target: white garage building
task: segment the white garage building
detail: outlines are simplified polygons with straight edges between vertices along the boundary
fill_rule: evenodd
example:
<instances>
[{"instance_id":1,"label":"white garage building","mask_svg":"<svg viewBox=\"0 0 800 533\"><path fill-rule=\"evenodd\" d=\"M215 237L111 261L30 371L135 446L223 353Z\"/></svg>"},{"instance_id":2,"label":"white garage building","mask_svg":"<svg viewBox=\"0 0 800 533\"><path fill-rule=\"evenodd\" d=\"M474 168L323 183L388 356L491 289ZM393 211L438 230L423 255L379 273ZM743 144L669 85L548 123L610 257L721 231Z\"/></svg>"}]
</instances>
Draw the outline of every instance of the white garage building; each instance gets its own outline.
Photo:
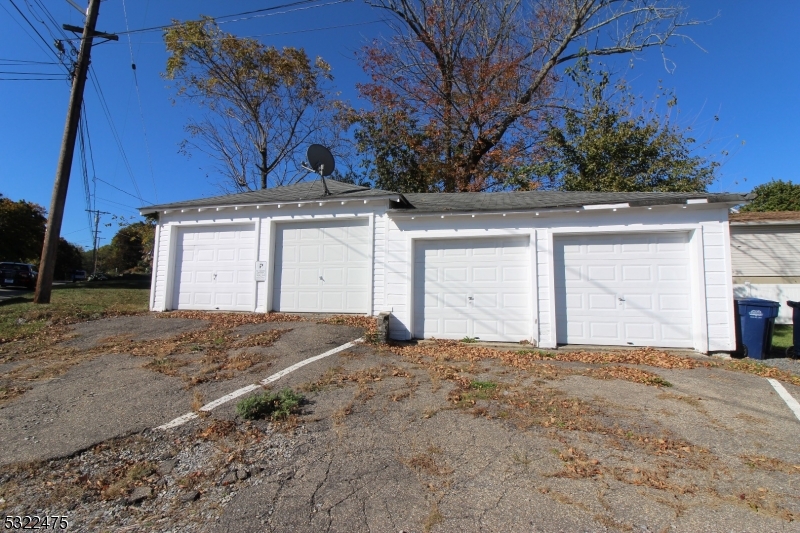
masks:
<instances>
[{"instance_id":1,"label":"white garage building","mask_svg":"<svg viewBox=\"0 0 800 533\"><path fill-rule=\"evenodd\" d=\"M325 195L320 181L245 193L142 208L142 214L158 213L150 309L159 311L175 309L376 314L391 311L390 334L394 339L471 337L490 341L529 342L542 347L570 344L649 346L692 348L704 352L735 349L728 207L745 202L743 195L695 193L597 193L544 191L504 193L408 194L370 189L328 180L329 195Z\"/></svg>"}]
</instances>

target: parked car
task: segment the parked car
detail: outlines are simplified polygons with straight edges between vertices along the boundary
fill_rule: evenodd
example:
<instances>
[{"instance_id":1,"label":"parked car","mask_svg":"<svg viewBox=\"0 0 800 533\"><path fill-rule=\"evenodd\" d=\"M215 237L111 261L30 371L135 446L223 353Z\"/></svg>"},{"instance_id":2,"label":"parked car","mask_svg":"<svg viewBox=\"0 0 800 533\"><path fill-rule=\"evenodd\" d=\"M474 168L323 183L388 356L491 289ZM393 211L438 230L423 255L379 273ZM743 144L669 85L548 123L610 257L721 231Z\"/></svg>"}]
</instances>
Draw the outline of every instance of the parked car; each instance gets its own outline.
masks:
<instances>
[{"instance_id":1,"label":"parked car","mask_svg":"<svg viewBox=\"0 0 800 533\"><path fill-rule=\"evenodd\" d=\"M87 274L85 270L75 270L72 274L71 278L73 282L80 281L86 281L87 279Z\"/></svg>"},{"instance_id":2,"label":"parked car","mask_svg":"<svg viewBox=\"0 0 800 533\"><path fill-rule=\"evenodd\" d=\"M104 281L108 280L108 277L103 273L97 273L93 274L88 277L88 281Z\"/></svg>"},{"instance_id":3,"label":"parked car","mask_svg":"<svg viewBox=\"0 0 800 533\"><path fill-rule=\"evenodd\" d=\"M0 263L0 286L24 286L30 289L35 288L38 273L31 264L5 262Z\"/></svg>"}]
</instances>

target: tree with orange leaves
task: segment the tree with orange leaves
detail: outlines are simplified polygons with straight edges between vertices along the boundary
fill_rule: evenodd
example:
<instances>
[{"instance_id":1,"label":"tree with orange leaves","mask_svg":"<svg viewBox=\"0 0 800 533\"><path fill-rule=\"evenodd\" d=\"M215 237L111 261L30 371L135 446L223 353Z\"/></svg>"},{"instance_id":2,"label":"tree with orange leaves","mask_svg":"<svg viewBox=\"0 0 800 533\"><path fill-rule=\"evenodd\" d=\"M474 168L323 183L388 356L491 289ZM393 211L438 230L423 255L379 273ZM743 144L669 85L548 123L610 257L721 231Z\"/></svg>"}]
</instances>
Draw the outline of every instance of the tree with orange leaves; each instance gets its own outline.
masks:
<instances>
[{"instance_id":1,"label":"tree with orange leaves","mask_svg":"<svg viewBox=\"0 0 800 533\"><path fill-rule=\"evenodd\" d=\"M359 85L360 94L372 104L372 109L349 113L359 151L366 156L376 186L401 191L476 191L538 188L538 182L521 171L537 157L537 142L548 115L566 104L561 97L559 67L584 57L634 53L650 47L664 47L683 27L698 23L685 18L685 9L666 0L533 0L527 3L516 0L366 0L369 4L393 14L395 36L386 41L375 41L361 51L362 64L372 81Z\"/></svg>"}]
</instances>

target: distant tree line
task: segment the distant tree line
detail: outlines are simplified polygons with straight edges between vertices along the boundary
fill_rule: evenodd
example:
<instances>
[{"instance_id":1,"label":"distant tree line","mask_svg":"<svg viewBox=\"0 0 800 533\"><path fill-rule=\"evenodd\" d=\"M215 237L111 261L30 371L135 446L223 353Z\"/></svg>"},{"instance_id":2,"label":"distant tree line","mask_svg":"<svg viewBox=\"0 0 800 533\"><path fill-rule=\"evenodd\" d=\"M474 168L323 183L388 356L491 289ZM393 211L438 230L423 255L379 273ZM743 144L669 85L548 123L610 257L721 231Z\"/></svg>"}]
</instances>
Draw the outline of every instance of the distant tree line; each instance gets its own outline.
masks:
<instances>
[{"instance_id":1,"label":"distant tree line","mask_svg":"<svg viewBox=\"0 0 800 533\"><path fill-rule=\"evenodd\" d=\"M0 194L0 261L28 263L38 266L46 229L47 215L46 209L35 203L24 200L13 201ZM154 220L147 220L130 224L125 222L113 238L110 244L99 248L98 253L98 270L122 272L133 270L145 271L150 267L154 237ZM55 270L55 279L69 279L73 270L84 269L91 272L93 268L93 254L91 249L87 251L61 237L59 241Z\"/></svg>"},{"instance_id":2,"label":"distant tree line","mask_svg":"<svg viewBox=\"0 0 800 533\"><path fill-rule=\"evenodd\" d=\"M629 87L605 70L592 71L593 61L612 56L629 56L649 48L665 48L696 23L676 0L586 0L562 1L364 0L391 20L391 36L367 44L356 54L369 80L356 86L366 106L358 109L339 99L332 86L332 68L321 58L309 58L303 49L287 47L283 49L223 32L212 18L173 23L163 34L168 54L165 77L173 83L178 97L198 104L206 112L189 121L184 150L201 150L217 161L221 188L240 191L288 184L306 177L300 166L307 146L313 141L331 146L337 158L337 179L403 192L441 192L544 189L622 191L703 191L716 179L717 163L703 153L709 147L669 117L678 100L669 94L667 109L657 109L631 96Z\"/></svg>"}]
</instances>

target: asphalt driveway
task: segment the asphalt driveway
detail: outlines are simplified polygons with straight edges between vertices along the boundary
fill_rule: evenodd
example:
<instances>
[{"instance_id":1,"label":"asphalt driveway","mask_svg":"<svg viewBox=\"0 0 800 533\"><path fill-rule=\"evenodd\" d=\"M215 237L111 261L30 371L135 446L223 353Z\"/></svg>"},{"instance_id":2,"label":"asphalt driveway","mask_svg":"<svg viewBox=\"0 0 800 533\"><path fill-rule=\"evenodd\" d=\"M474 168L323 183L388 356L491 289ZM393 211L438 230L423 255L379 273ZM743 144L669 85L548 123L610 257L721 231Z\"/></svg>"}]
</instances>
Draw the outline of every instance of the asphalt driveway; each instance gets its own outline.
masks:
<instances>
[{"instance_id":1,"label":"asphalt driveway","mask_svg":"<svg viewBox=\"0 0 800 533\"><path fill-rule=\"evenodd\" d=\"M306 366L278 380L276 388L288 386L306 396L300 414L287 423L249 422L237 417L233 401L169 431L150 429L190 410L200 394L204 403L363 334L360 328L307 321L239 325L227 341L232 351L262 350L253 367L202 375L215 377L193 384L189 378L201 369L190 351L174 375L155 370L149 362L167 360L156 354L170 337L198 343L206 321L142 316L91 322L78 327L70 347L114 346L114 350L78 364L55 380L39 383L0 410L0 445L4 451L0 471L0 510L13 515L46 508L51 514L65 513L77 530L176 531L733 531L796 531L800 515L800 422L767 381L715 359L648 351L566 357L529 350L495 351L485 347L447 343L423 346L385 347L361 344ZM105 341L125 331L130 354ZM800 391L787 374L781 374L786 390L798 399ZM251 338L272 339L268 347L252 348Z\"/></svg>"}]
</instances>

